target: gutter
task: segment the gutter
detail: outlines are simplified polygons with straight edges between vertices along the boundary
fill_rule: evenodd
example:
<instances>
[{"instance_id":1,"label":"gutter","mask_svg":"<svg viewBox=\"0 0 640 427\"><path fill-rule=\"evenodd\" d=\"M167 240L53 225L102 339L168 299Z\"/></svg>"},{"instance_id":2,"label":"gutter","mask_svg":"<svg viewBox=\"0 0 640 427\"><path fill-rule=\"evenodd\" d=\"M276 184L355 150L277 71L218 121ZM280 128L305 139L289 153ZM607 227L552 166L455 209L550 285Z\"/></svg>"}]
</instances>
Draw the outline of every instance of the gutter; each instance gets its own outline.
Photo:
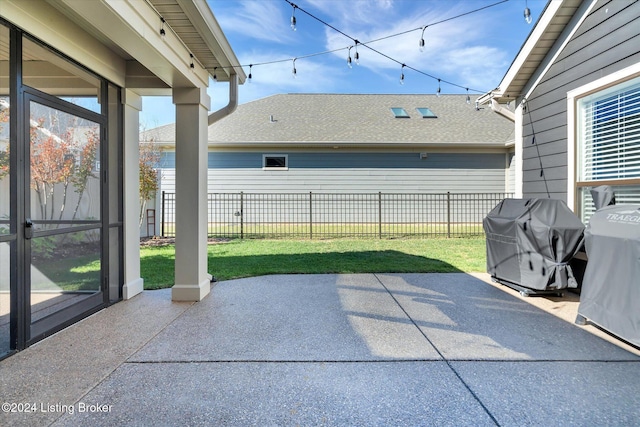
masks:
<instances>
[{"instance_id":1,"label":"gutter","mask_svg":"<svg viewBox=\"0 0 640 427\"><path fill-rule=\"evenodd\" d=\"M490 101L490 106L492 110L493 111L499 114L513 122L515 122L515 113L505 108L499 104L496 100L492 98Z\"/></svg>"},{"instance_id":2,"label":"gutter","mask_svg":"<svg viewBox=\"0 0 640 427\"><path fill-rule=\"evenodd\" d=\"M227 105L216 111L208 115L208 126L212 125L221 119L233 113L236 109L238 105L238 75L234 73L230 75L229 84L229 101Z\"/></svg>"}]
</instances>

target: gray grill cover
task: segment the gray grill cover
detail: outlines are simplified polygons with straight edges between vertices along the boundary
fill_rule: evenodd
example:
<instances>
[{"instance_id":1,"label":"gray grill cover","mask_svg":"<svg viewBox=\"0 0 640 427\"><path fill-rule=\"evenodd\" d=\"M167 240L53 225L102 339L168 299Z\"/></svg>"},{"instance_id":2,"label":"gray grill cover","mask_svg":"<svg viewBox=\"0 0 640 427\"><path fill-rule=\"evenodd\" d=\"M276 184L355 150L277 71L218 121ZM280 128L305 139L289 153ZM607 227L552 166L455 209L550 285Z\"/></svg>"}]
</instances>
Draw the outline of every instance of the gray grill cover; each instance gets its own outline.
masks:
<instances>
[{"instance_id":1,"label":"gray grill cover","mask_svg":"<svg viewBox=\"0 0 640 427\"><path fill-rule=\"evenodd\" d=\"M497 280L510 282L514 284L536 290L549 290L579 287L568 264L583 242L584 226L580 219L571 211L563 201L548 199L504 199L484 218L483 225L486 236L487 270Z\"/></svg>"},{"instance_id":2,"label":"gray grill cover","mask_svg":"<svg viewBox=\"0 0 640 427\"><path fill-rule=\"evenodd\" d=\"M615 196L612 187L607 185L603 185L594 188L590 191L596 211L597 210L605 206L611 205L615 205Z\"/></svg>"},{"instance_id":3,"label":"gray grill cover","mask_svg":"<svg viewBox=\"0 0 640 427\"><path fill-rule=\"evenodd\" d=\"M640 346L640 205L619 205L605 207L599 210L591 217L585 233L585 246L589 261L585 271L578 310L578 314L588 319L592 322L635 345Z\"/></svg>"}]
</instances>

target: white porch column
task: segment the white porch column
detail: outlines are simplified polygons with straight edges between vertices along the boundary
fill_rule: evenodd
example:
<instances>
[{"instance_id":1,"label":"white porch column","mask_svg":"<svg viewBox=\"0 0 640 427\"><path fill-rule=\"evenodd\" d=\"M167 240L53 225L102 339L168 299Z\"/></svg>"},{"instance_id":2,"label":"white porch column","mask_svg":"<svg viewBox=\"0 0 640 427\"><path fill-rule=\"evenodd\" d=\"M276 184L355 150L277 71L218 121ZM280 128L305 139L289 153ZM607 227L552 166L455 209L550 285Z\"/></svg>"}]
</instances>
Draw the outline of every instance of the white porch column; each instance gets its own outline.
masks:
<instances>
[{"instance_id":1,"label":"white porch column","mask_svg":"<svg viewBox=\"0 0 640 427\"><path fill-rule=\"evenodd\" d=\"M208 131L208 112L210 101L205 88L173 88L173 101L176 106L176 136L175 141L176 161L176 237L175 284L172 289L172 300L177 301L200 301L210 292L210 279L207 273L207 203Z\"/></svg>"},{"instance_id":2,"label":"white porch column","mask_svg":"<svg viewBox=\"0 0 640 427\"><path fill-rule=\"evenodd\" d=\"M523 106L521 102L516 105L515 114L515 191L515 198L523 198L523 151L524 147L523 142Z\"/></svg>"},{"instance_id":3,"label":"white porch column","mask_svg":"<svg viewBox=\"0 0 640 427\"><path fill-rule=\"evenodd\" d=\"M140 201L139 192L139 113L142 109L142 100L139 95L129 90L124 90L124 148L123 152L124 158L124 180L123 185L124 197L124 276L123 299L129 299L143 291L143 280L140 276L140 241L139 218Z\"/></svg>"}]
</instances>

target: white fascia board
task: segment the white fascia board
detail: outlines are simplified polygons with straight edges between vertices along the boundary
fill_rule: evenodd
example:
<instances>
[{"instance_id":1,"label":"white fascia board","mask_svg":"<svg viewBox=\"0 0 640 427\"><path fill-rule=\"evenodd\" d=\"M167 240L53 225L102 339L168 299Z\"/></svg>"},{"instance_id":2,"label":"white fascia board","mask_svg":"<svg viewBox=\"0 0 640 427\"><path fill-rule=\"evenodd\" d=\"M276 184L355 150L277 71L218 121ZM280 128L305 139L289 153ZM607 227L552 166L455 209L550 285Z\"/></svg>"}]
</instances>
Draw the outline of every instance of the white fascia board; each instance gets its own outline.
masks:
<instances>
[{"instance_id":1,"label":"white fascia board","mask_svg":"<svg viewBox=\"0 0 640 427\"><path fill-rule=\"evenodd\" d=\"M520 73L521 70L529 58L536 44L543 35L549 26L552 20L562 6L565 0L550 0L536 24L510 66L502 80L497 88L480 96L477 101L481 106L489 102L495 97L502 97L505 93L505 88L509 87L514 80Z\"/></svg>"},{"instance_id":2,"label":"white fascia board","mask_svg":"<svg viewBox=\"0 0 640 427\"><path fill-rule=\"evenodd\" d=\"M598 0L584 0L571 20L567 24L565 28L556 41L563 40L559 46L553 46L547 53L544 59L538 64L538 68L524 87L524 99L528 99L548 71L556 62L556 60L590 13L596 4Z\"/></svg>"},{"instance_id":3,"label":"white fascia board","mask_svg":"<svg viewBox=\"0 0 640 427\"><path fill-rule=\"evenodd\" d=\"M517 76L525 63L529 58L536 44L545 32L560 8L561 8L565 0L550 0L542 15L537 22L534 28L530 34L499 85L498 90L508 87Z\"/></svg>"}]
</instances>

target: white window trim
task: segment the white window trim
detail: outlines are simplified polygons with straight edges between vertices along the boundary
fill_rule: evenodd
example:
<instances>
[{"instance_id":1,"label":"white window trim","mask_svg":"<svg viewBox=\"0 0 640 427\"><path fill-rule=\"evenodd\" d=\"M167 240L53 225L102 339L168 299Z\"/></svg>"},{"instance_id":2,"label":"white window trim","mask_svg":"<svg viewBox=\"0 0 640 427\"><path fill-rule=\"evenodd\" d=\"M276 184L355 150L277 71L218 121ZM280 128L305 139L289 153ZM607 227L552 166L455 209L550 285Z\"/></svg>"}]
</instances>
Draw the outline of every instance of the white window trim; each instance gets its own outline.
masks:
<instances>
[{"instance_id":1,"label":"white window trim","mask_svg":"<svg viewBox=\"0 0 640 427\"><path fill-rule=\"evenodd\" d=\"M287 154L263 154L262 165L262 169L266 171L288 171L289 167L288 156ZM266 158L269 157L284 157L286 166L284 167L267 167L266 164Z\"/></svg>"},{"instance_id":2,"label":"white window trim","mask_svg":"<svg viewBox=\"0 0 640 427\"><path fill-rule=\"evenodd\" d=\"M577 103L579 99L591 94L640 76L640 62L577 88L567 92L567 198L567 205L575 212L575 194L577 162L576 154L577 134Z\"/></svg>"}]
</instances>

